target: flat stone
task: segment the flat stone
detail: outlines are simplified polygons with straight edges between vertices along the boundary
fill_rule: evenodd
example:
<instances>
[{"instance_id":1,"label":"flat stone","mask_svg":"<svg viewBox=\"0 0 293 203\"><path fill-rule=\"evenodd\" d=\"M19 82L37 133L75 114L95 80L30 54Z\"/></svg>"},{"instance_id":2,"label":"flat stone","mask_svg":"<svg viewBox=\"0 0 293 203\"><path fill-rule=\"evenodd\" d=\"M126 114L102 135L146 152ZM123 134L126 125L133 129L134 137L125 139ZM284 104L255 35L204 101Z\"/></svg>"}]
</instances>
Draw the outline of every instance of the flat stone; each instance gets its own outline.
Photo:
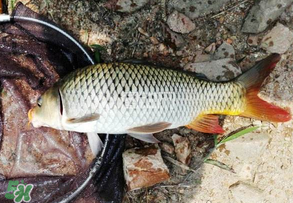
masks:
<instances>
[{"instance_id":1,"label":"flat stone","mask_svg":"<svg viewBox=\"0 0 293 203\"><path fill-rule=\"evenodd\" d=\"M264 202L264 197L261 190L258 188L245 183L239 182L235 184L234 183L231 187L230 185L230 191L235 201L235 203L259 203Z\"/></svg>"},{"instance_id":2,"label":"flat stone","mask_svg":"<svg viewBox=\"0 0 293 203\"><path fill-rule=\"evenodd\" d=\"M229 0L187 0L183 2L182 0L169 0L168 4L169 8L173 8L180 12L184 13L186 15L190 18L192 19L196 19L197 17L201 17L211 13L215 13L219 12L222 8L230 2Z\"/></svg>"},{"instance_id":3,"label":"flat stone","mask_svg":"<svg viewBox=\"0 0 293 203\"><path fill-rule=\"evenodd\" d=\"M238 67L234 59L230 58L224 58L226 59L221 59L196 63L189 63L185 65L184 69L190 71L205 75L209 80L216 81L227 81L232 79L236 77L242 73L240 67Z\"/></svg>"},{"instance_id":4,"label":"flat stone","mask_svg":"<svg viewBox=\"0 0 293 203\"><path fill-rule=\"evenodd\" d=\"M289 48L293 42L293 32L289 30L290 29L280 23L279 23L262 39L261 46L262 48L271 53L277 53L282 54L286 52Z\"/></svg>"},{"instance_id":5,"label":"flat stone","mask_svg":"<svg viewBox=\"0 0 293 203\"><path fill-rule=\"evenodd\" d=\"M187 33L188 33L195 29L195 24L185 15L176 11L175 11L169 15L167 21L167 23L170 29L175 32L184 34Z\"/></svg>"},{"instance_id":6,"label":"flat stone","mask_svg":"<svg viewBox=\"0 0 293 203\"><path fill-rule=\"evenodd\" d=\"M147 147L149 148L135 149L130 149L125 151L122 156L123 158L123 163L124 175L128 189L129 190L134 190L146 187L149 187L166 180L170 178L169 171L162 158L160 149L153 147Z\"/></svg>"},{"instance_id":7,"label":"flat stone","mask_svg":"<svg viewBox=\"0 0 293 203\"><path fill-rule=\"evenodd\" d=\"M226 42L223 42L218 48L215 52L213 58L214 59L218 59L231 58L235 58L235 51L232 45Z\"/></svg>"},{"instance_id":8,"label":"flat stone","mask_svg":"<svg viewBox=\"0 0 293 203\"><path fill-rule=\"evenodd\" d=\"M175 147L175 152L177 159L181 162L186 165L189 165L191 158L191 147L190 142L187 137L183 137L177 134L174 134L172 137L173 142Z\"/></svg>"},{"instance_id":9,"label":"flat stone","mask_svg":"<svg viewBox=\"0 0 293 203\"><path fill-rule=\"evenodd\" d=\"M266 147L270 139L268 135L266 134L252 133L250 133L231 141L225 143L225 148L230 151L229 157L234 157L235 159L242 160L246 162L257 159L261 154Z\"/></svg>"},{"instance_id":10,"label":"flat stone","mask_svg":"<svg viewBox=\"0 0 293 203\"><path fill-rule=\"evenodd\" d=\"M263 31L267 28L267 26L273 22L283 13L286 8L287 7L293 3L293 0L261 0L256 2L254 5L250 10L245 20L242 28L242 32L247 33L259 33Z\"/></svg>"}]
</instances>

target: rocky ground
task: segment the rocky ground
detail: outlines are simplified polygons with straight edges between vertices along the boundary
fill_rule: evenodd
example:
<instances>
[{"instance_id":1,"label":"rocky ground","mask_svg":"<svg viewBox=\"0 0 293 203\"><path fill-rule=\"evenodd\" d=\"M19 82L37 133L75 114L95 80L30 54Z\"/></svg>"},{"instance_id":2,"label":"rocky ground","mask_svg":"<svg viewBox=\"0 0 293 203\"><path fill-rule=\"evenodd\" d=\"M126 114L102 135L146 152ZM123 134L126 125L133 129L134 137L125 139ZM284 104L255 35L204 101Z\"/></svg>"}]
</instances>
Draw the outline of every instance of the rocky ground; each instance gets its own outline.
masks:
<instances>
[{"instance_id":1,"label":"rocky ground","mask_svg":"<svg viewBox=\"0 0 293 203\"><path fill-rule=\"evenodd\" d=\"M102 53L102 60L107 61L121 61L127 59L140 59L155 64L185 69L203 74L212 80L228 80L237 76L249 68L258 60L262 59L270 53L282 53L282 59L275 70L266 81L260 95L264 99L280 106L293 110L293 45L293 11L292 0L262 0L255 2L251 0L211 0L207 1L199 0L163 0L159 1L147 0L72 1L60 0L19 0L34 10L45 15L68 30L86 45L98 44L106 48ZM128 192L124 202L181 202L208 203L247 202L263 203L293 202L292 182L293 178L292 172L293 144L293 121L281 124L265 122L246 118L227 116L223 121L223 126L226 131L224 136L232 132L251 125L260 126L256 131L221 146L210 155L212 159L220 161L233 168L234 173L209 164L203 164L204 157L214 148L214 138L210 135L201 134L184 128L166 131L156 135L164 144L158 146L162 148L162 156L170 171L171 178L167 181L149 188ZM186 162L187 166L177 161L171 136L175 134L185 137L190 144L191 162ZM128 138L128 148L144 144Z\"/></svg>"}]
</instances>

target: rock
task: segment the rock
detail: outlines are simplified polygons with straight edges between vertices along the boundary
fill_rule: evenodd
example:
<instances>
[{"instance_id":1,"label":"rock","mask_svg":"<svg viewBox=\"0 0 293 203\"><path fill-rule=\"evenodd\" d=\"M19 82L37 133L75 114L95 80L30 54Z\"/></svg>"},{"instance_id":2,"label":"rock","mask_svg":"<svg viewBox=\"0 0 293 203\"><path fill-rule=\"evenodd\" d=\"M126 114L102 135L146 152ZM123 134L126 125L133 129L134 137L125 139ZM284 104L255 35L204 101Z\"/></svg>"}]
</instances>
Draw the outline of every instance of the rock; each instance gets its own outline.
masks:
<instances>
[{"instance_id":1,"label":"rock","mask_svg":"<svg viewBox=\"0 0 293 203\"><path fill-rule=\"evenodd\" d=\"M216 59L233 58L235 58L235 51L232 45L226 42L223 42L221 46L218 48L214 54L213 58Z\"/></svg>"},{"instance_id":2,"label":"rock","mask_svg":"<svg viewBox=\"0 0 293 203\"><path fill-rule=\"evenodd\" d=\"M149 1L150 0L130 0L132 1L126 0L109 0L105 5L105 7L109 9L113 9L117 11L122 12L130 13L140 9L141 8L146 5Z\"/></svg>"},{"instance_id":3,"label":"rock","mask_svg":"<svg viewBox=\"0 0 293 203\"><path fill-rule=\"evenodd\" d=\"M173 142L175 147L175 152L177 159L181 162L186 165L189 165L191 158L191 149L190 142L187 137L183 137L176 134L175 133L172 137Z\"/></svg>"},{"instance_id":4,"label":"rock","mask_svg":"<svg viewBox=\"0 0 293 203\"><path fill-rule=\"evenodd\" d=\"M198 17L204 16L211 13L215 13L220 11L226 4L230 2L229 0L187 0L183 2L179 0L169 0L168 5L171 8L173 8L180 12L181 12L188 16L189 18L194 19Z\"/></svg>"},{"instance_id":5,"label":"rock","mask_svg":"<svg viewBox=\"0 0 293 203\"><path fill-rule=\"evenodd\" d=\"M236 173L240 178L241 180L252 181L254 177L255 173L257 169L259 158L262 155L268 144L270 139L267 134L250 133L237 139L233 140L229 142L226 142L224 147L225 151L224 151L229 157L229 161L224 163L226 163L229 165L234 165L233 168Z\"/></svg>"},{"instance_id":6,"label":"rock","mask_svg":"<svg viewBox=\"0 0 293 203\"><path fill-rule=\"evenodd\" d=\"M288 6L292 4L293 2L292 0L259 0L261 1L256 1L255 5L251 8L245 20L242 28L242 32L247 33L259 33L265 30L269 24L270 24L278 18Z\"/></svg>"},{"instance_id":7,"label":"rock","mask_svg":"<svg viewBox=\"0 0 293 203\"><path fill-rule=\"evenodd\" d=\"M252 133L250 133L237 139L225 143L225 148L230 151L230 152L229 156L239 160L244 160L247 162L251 160L254 160L260 156L263 151L266 147L270 139L268 135L266 134Z\"/></svg>"},{"instance_id":8,"label":"rock","mask_svg":"<svg viewBox=\"0 0 293 203\"><path fill-rule=\"evenodd\" d=\"M285 26L279 23L262 39L261 46L261 47L269 52L273 53L277 53L282 54L286 52L289 48L293 42L293 32L291 31Z\"/></svg>"},{"instance_id":9,"label":"rock","mask_svg":"<svg viewBox=\"0 0 293 203\"><path fill-rule=\"evenodd\" d=\"M234 183L231 187L230 185L230 191L235 201L233 202L238 203L259 203L264 202L264 197L261 190L255 187L245 183L239 182L235 184Z\"/></svg>"},{"instance_id":10,"label":"rock","mask_svg":"<svg viewBox=\"0 0 293 203\"><path fill-rule=\"evenodd\" d=\"M188 33L195 29L195 25L188 17L183 14L176 11L173 12L173 13L168 16L167 23L171 30L175 31L173 32L181 33L183 34Z\"/></svg>"},{"instance_id":11,"label":"rock","mask_svg":"<svg viewBox=\"0 0 293 203\"><path fill-rule=\"evenodd\" d=\"M126 150L123 154L123 161L124 175L128 189L129 190L134 190L139 189L144 187L148 187L166 180L169 179L169 171L162 159L160 149L153 147L147 147L149 148L136 149L132 149Z\"/></svg>"},{"instance_id":12,"label":"rock","mask_svg":"<svg viewBox=\"0 0 293 203\"><path fill-rule=\"evenodd\" d=\"M232 79L236 77L242 73L240 67L237 66L234 60L235 59L228 58L224 58L226 59L221 59L210 61L195 63L189 63L183 68L186 70L194 72L205 75L209 80L216 81L227 81Z\"/></svg>"},{"instance_id":13,"label":"rock","mask_svg":"<svg viewBox=\"0 0 293 203\"><path fill-rule=\"evenodd\" d=\"M170 154L173 154L174 152L174 146L171 145L171 144L164 142L162 143L159 144L159 145L162 150Z\"/></svg>"}]
</instances>

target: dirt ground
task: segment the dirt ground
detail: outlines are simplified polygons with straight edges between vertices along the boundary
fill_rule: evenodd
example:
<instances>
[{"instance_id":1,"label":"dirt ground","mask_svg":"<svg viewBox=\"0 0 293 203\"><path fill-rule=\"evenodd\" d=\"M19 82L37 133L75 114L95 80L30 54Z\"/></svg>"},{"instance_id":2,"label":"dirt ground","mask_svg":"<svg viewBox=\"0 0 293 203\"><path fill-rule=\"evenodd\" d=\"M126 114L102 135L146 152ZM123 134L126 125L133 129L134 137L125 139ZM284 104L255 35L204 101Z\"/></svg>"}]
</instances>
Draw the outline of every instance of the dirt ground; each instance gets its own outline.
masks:
<instances>
[{"instance_id":1,"label":"dirt ground","mask_svg":"<svg viewBox=\"0 0 293 203\"><path fill-rule=\"evenodd\" d=\"M216 49L224 42L232 45L235 51L235 60L240 66L242 71L247 70L254 62L269 54L260 47L259 40L251 41L256 38L261 38L275 26L276 22L271 23L265 31L255 35L246 34L240 31L246 15L253 4L253 0L243 1L231 1L218 11L193 19L195 29L186 34L182 34L170 31L166 18L175 10L169 7L166 1L149 0L142 8L130 13L126 12L122 13L105 7L107 1L26 0L19 0L35 11L45 15L69 31L86 45L98 44L106 48L102 53L102 60L107 61L122 61L126 59L138 59L155 64L170 67L182 68L188 63L201 61L209 57L214 51L206 48L214 42ZM164 159L170 170L171 178L170 180L150 188L130 192L126 195L125 202L182 202L205 203L252 202L282 203L293 202L293 177L292 173L293 169L293 121L282 123L261 122L253 119L228 116L223 120L223 126L226 131L225 135L251 125L260 126L260 128L247 136L252 139L240 138L224 145L212 153L211 158L222 162L233 168L235 173L230 172L209 164L203 164L203 159L214 148L214 140L213 136L200 133L183 128L165 131L157 135L157 138L164 142L172 144L171 136L175 133L188 137L192 145L192 160L190 166L194 171L185 170ZM293 47L291 47L282 55L282 59L263 87L260 96L266 100L283 107L293 110ZM292 18L289 8L276 20L291 29L293 28ZM128 148L135 146L143 146L141 142L128 139ZM168 157L176 159L175 155L163 154L163 158Z\"/></svg>"}]
</instances>

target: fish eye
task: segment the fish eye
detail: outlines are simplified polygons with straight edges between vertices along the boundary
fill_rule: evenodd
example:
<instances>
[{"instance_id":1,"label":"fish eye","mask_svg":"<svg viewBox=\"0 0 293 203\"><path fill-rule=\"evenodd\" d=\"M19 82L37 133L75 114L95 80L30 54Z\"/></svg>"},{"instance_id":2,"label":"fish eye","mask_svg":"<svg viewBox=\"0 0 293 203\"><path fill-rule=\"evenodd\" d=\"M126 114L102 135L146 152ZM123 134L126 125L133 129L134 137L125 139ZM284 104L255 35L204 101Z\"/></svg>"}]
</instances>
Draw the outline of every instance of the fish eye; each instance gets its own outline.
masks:
<instances>
[{"instance_id":1,"label":"fish eye","mask_svg":"<svg viewBox=\"0 0 293 203\"><path fill-rule=\"evenodd\" d=\"M37 104L40 108L42 105L42 98L40 96L37 101Z\"/></svg>"}]
</instances>

